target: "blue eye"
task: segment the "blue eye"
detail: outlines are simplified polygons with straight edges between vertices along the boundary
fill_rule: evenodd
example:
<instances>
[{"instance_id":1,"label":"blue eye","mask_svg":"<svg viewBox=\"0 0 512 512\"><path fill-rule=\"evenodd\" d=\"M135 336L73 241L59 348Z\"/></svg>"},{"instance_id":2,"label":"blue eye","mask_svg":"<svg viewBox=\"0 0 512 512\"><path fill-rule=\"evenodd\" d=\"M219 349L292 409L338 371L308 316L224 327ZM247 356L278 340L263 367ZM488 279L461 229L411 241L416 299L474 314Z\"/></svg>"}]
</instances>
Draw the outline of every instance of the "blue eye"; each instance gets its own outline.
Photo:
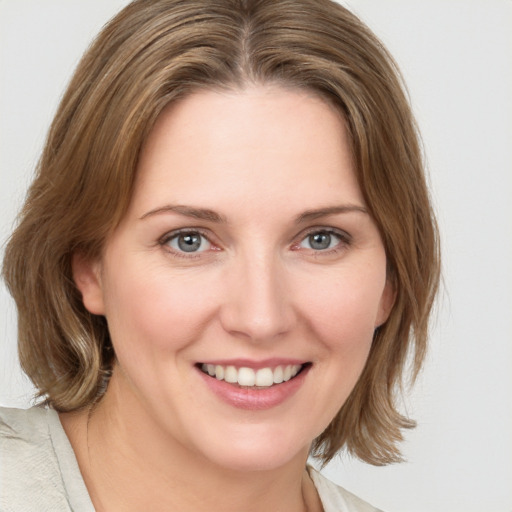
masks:
<instances>
[{"instance_id":1,"label":"blue eye","mask_svg":"<svg viewBox=\"0 0 512 512\"><path fill-rule=\"evenodd\" d=\"M191 231L189 232L182 232L170 237L165 243L174 250L178 252L191 253L203 252L209 249L211 245L207 238L200 233L195 231Z\"/></svg>"},{"instance_id":2,"label":"blue eye","mask_svg":"<svg viewBox=\"0 0 512 512\"><path fill-rule=\"evenodd\" d=\"M328 231L316 231L318 232L311 233L302 240L300 244L300 247L317 251L321 251L334 248L341 243L342 237L334 232Z\"/></svg>"}]
</instances>

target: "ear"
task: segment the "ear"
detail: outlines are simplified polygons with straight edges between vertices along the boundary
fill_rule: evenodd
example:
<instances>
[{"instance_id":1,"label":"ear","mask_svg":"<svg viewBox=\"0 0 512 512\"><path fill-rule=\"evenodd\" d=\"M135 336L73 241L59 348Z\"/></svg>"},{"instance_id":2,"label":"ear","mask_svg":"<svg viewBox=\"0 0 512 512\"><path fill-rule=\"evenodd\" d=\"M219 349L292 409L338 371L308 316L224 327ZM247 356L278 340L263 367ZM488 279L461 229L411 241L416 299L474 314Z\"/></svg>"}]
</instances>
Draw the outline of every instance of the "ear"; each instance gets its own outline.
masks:
<instances>
[{"instance_id":1,"label":"ear","mask_svg":"<svg viewBox=\"0 0 512 512\"><path fill-rule=\"evenodd\" d=\"M385 286L383 291L381 297L377 314L375 326L377 328L384 324L387 320L390 314L395 302L396 296L396 289L394 281L388 276L386 280Z\"/></svg>"},{"instance_id":2,"label":"ear","mask_svg":"<svg viewBox=\"0 0 512 512\"><path fill-rule=\"evenodd\" d=\"M105 313L103 289L101 277L101 269L100 262L96 260L92 261L86 257L81 253L75 252L72 257L72 273L75 284L81 293L84 306L90 313L98 315L104 315Z\"/></svg>"}]
</instances>

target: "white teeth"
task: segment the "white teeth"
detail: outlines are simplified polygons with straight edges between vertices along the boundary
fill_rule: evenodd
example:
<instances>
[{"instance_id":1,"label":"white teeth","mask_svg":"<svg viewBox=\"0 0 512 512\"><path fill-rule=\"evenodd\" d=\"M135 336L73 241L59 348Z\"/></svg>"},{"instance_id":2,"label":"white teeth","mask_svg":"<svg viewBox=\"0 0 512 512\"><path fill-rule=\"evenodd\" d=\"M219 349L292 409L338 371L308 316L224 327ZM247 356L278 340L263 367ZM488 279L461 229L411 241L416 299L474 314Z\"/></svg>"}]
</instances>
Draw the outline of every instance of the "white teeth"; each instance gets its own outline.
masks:
<instances>
[{"instance_id":1,"label":"white teeth","mask_svg":"<svg viewBox=\"0 0 512 512\"><path fill-rule=\"evenodd\" d=\"M282 366L279 366L274 370L273 375L273 382L276 384L282 383L284 381L283 374L283 370Z\"/></svg>"},{"instance_id":2,"label":"white teeth","mask_svg":"<svg viewBox=\"0 0 512 512\"><path fill-rule=\"evenodd\" d=\"M296 365L278 366L273 369L269 367L258 369L256 372L254 369L246 367L237 368L234 366L227 366L208 364L203 364L201 368L206 373L218 380L223 380L232 384L237 383L241 386L248 387L269 387L273 385L288 381L295 376L301 369L303 365Z\"/></svg>"},{"instance_id":3,"label":"white teeth","mask_svg":"<svg viewBox=\"0 0 512 512\"><path fill-rule=\"evenodd\" d=\"M273 380L273 373L271 369L269 368L262 368L264 369L259 369L256 373L256 377L255 382L256 386L264 387L268 387L272 385L274 383Z\"/></svg>"},{"instance_id":4,"label":"white teeth","mask_svg":"<svg viewBox=\"0 0 512 512\"><path fill-rule=\"evenodd\" d=\"M237 383L238 381L238 373L235 367L233 366L227 366L225 370L224 376L224 380L229 383Z\"/></svg>"},{"instance_id":5,"label":"white teeth","mask_svg":"<svg viewBox=\"0 0 512 512\"><path fill-rule=\"evenodd\" d=\"M223 366L219 365L216 365L215 368L215 377L219 380L224 380L224 370Z\"/></svg>"},{"instance_id":6,"label":"white teeth","mask_svg":"<svg viewBox=\"0 0 512 512\"><path fill-rule=\"evenodd\" d=\"M255 384L256 376L254 370L250 368L243 367L238 370L238 384L242 386L254 386Z\"/></svg>"}]
</instances>

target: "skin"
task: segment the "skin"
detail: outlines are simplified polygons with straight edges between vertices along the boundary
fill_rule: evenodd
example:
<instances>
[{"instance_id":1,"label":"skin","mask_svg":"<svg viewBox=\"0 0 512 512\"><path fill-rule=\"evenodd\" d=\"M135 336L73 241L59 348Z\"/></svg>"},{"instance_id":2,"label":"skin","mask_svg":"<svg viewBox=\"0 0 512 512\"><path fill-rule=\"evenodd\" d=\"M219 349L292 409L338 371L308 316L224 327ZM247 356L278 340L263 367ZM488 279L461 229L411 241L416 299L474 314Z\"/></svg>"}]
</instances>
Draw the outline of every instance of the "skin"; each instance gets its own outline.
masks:
<instances>
[{"instance_id":1,"label":"skin","mask_svg":"<svg viewBox=\"0 0 512 512\"><path fill-rule=\"evenodd\" d=\"M332 107L311 93L268 86L252 86L238 92L201 91L164 110L142 150L134 195L125 217L107 241L101 261L86 261L78 255L74 256L74 278L89 312L106 316L118 360L104 399L89 414L85 411L61 415L96 510L247 510L305 510L322 510L316 492L304 469L312 440L323 431L348 397L365 365L375 328L386 321L393 302L393 288L386 278L386 255L377 227L368 213L357 182L343 119ZM216 397L195 365L200 362L233 358L259 361L270 358L294 358L311 364L299 389L279 405L263 410L242 410ZM188 254L180 250L176 230L202 233L200 250ZM311 233L330 233L330 247L321 250L312 245Z\"/></svg>"}]
</instances>

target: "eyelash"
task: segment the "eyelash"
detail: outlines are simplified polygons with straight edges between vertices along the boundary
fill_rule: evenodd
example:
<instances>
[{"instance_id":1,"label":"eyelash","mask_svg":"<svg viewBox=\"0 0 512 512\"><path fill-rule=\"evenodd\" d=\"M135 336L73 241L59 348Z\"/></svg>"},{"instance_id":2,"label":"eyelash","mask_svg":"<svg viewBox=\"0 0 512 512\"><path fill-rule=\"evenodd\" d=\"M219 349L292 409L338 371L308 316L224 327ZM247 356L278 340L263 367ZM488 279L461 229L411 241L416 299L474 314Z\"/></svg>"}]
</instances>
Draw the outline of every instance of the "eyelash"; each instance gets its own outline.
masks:
<instances>
[{"instance_id":1,"label":"eyelash","mask_svg":"<svg viewBox=\"0 0 512 512\"><path fill-rule=\"evenodd\" d=\"M174 231L173 231L164 235L164 236L159 239L158 243L163 247L173 256L180 258L190 259L194 259L199 258L204 251L198 252L189 252L176 250L169 246L169 244L172 240L176 239L181 235L199 235L206 240L209 244L214 245L207 234L202 230L198 228L186 228Z\"/></svg>"},{"instance_id":2,"label":"eyelash","mask_svg":"<svg viewBox=\"0 0 512 512\"><path fill-rule=\"evenodd\" d=\"M350 245L352 241L352 237L344 231L332 228L320 227L312 227L305 234L301 235L300 241L292 245L292 250L300 250L302 243L313 235L319 234L323 234L337 237L339 241L334 247L330 248L316 250L310 249L316 257L336 254Z\"/></svg>"},{"instance_id":3,"label":"eyelash","mask_svg":"<svg viewBox=\"0 0 512 512\"><path fill-rule=\"evenodd\" d=\"M314 249L305 249L313 252L315 257L322 256L332 255L337 253L350 245L352 241L352 237L344 231L332 228L320 227L309 228L307 232L300 235L300 239L292 244L291 249L295 251L301 250L301 244L311 236L317 234L323 234L336 237L340 240L334 247L330 248L316 250ZM174 257L189 259L195 259L201 257L202 253L209 251L192 252L181 251L170 247L169 243L181 235L198 235L207 241L207 243L219 250L219 249L211 240L207 233L203 230L199 228L184 228L166 234L158 240L158 244L165 248Z\"/></svg>"}]
</instances>

